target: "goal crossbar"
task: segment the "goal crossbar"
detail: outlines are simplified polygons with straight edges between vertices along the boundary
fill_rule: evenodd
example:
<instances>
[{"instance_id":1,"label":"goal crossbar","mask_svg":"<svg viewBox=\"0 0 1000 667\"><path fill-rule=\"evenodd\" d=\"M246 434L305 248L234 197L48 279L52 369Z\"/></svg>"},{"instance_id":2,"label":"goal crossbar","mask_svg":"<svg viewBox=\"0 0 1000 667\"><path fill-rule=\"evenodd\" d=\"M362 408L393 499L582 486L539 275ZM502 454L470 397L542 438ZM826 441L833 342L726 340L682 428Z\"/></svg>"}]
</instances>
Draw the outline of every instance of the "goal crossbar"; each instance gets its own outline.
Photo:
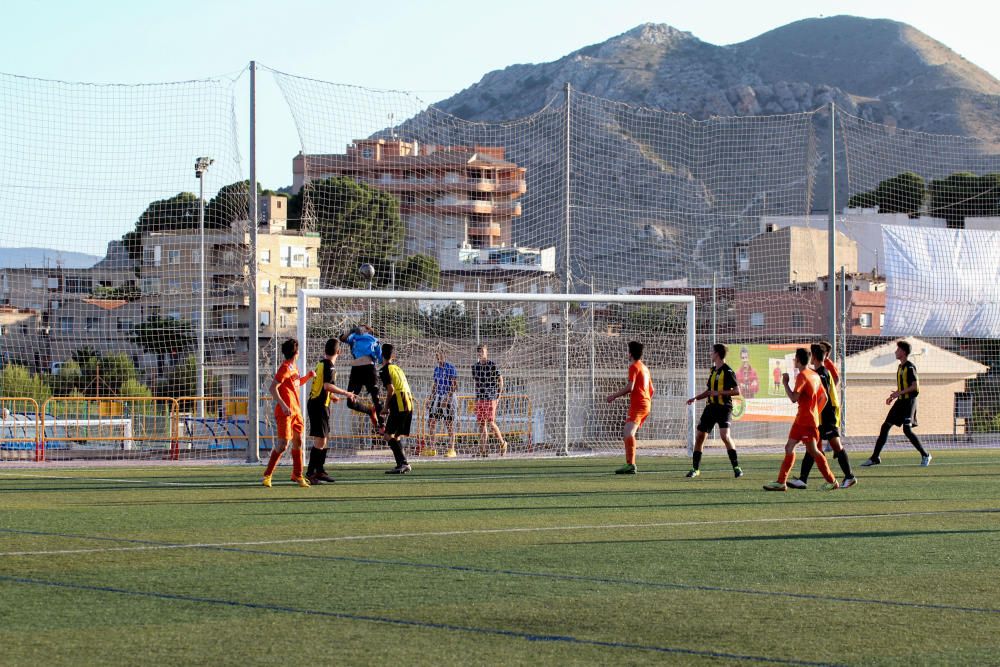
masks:
<instances>
[{"instance_id":1,"label":"goal crossbar","mask_svg":"<svg viewBox=\"0 0 1000 667\"><path fill-rule=\"evenodd\" d=\"M298 289L297 294L298 339L300 350L306 350L308 335L308 302L310 298L430 301L473 301L562 303L568 307L570 303L668 304L684 305L686 312L685 332L687 396L695 396L695 379L697 358L696 341L696 301L693 295L651 295L573 294L557 294L494 292L464 292L402 291L351 289ZM694 406L688 406L686 410L687 418L686 437L688 450L692 451L695 436ZM306 374L308 361L303 353L299 358L300 372ZM565 399L569 401L569 386L567 381Z\"/></svg>"}]
</instances>

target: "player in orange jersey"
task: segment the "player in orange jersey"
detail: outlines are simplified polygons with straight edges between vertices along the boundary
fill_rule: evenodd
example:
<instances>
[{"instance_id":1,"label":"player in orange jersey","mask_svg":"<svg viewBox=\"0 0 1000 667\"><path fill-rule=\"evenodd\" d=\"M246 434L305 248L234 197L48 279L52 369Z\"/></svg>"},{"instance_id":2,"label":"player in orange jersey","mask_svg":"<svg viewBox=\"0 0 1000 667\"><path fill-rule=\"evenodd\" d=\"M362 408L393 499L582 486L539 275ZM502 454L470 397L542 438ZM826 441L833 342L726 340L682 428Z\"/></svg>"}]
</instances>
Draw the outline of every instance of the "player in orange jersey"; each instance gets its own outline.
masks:
<instances>
[{"instance_id":1,"label":"player in orange jersey","mask_svg":"<svg viewBox=\"0 0 1000 667\"><path fill-rule=\"evenodd\" d=\"M295 365L298 354L298 341L289 338L280 347L285 360L279 368L269 388L269 392L275 402L275 418L277 425L277 438L271 452L263 480L263 485L270 488L274 470L290 442L292 449L293 470L291 479L301 487L309 487L310 484L303 474L303 459L302 440L304 425L299 396L299 387L310 381L316 374L312 370L305 376L301 378Z\"/></svg>"},{"instance_id":2,"label":"player in orange jersey","mask_svg":"<svg viewBox=\"0 0 1000 667\"><path fill-rule=\"evenodd\" d=\"M651 402L655 391L648 368L641 360L643 353L643 344L632 340L628 345L630 362L627 385L621 390L608 396L606 400L609 404L621 396L630 395L629 412L623 427L623 436L626 460L625 465L615 471L616 474L635 474L636 433L638 429L649 416L651 408Z\"/></svg>"},{"instance_id":3,"label":"player in orange jersey","mask_svg":"<svg viewBox=\"0 0 1000 667\"><path fill-rule=\"evenodd\" d=\"M798 410L787 440L784 457L779 472L777 481L766 484L763 488L768 491L785 491L787 478L796 458L795 447L801 442L806 445L808 455L812 456L818 468L826 481L822 488L826 490L833 490L840 487L833 474L825 457L819 449L821 413L828 399L818 374L809 367L810 353L804 348L797 348L795 354L795 368L799 370L794 391L789 387L789 377L787 373L783 374L782 379L786 394L791 401L798 403Z\"/></svg>"}]
</instances>

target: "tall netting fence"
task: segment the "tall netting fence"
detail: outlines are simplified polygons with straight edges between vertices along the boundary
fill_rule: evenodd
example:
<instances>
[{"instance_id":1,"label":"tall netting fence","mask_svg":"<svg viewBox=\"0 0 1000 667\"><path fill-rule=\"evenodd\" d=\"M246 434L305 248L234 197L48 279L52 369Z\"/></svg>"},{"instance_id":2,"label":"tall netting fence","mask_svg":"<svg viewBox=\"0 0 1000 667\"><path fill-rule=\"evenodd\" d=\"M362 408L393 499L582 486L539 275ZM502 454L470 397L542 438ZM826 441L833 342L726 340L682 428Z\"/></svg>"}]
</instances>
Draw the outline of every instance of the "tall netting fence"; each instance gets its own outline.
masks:
<instances>
[{"instance_id":1,"label":"tall netting fence","mask_svg":"<svg viewBox=\"0 0 1000 667\"><path fill-rule=\"evenodd\" d=\"M228 78L150 85L95 85L0 75L0 181L5 203L0 229L0 393L2 404L0 458L162 457L177 449L177 402L189 397L246 395L248 262L248 189L243 179L233 103L236 80ZM193 401L181 428L200 430L205 408Z\"/></svg>"},{"instance_id":2,"label":"tall netting fence","mask_svg":"<svg viewBox=\"0 0 1000 667\"><path fill-rule=\"evenodd\" d=\"M849 281L844 320L847 361L847 431L850 441L860 446L873 443L887 410L885 400L896 387L895 340L904 338L912 344L910 359L916 366L920 385L915 432L932 446L996 446L1000 425L1000 382L996 369L1000 363L1000 316L996 251L1000 222L1000 145L969 137L936 135L882 125L840 111L836 124L845 163L847 197L838 215L838 225L857 248L857 281ZM897 431L889 443L909 450L910 445Z\"/></svg>"},{"instance_id":3,"label":"tall netting fence","mask_svg":"<svg viewBox=\"0 0 1000 667\"><path fill-rule=\"evenodd\" d=\"M838 332L837 363L844 371L845 438L864 449L879 431L895 381L895 340L910 339L921 385L918 433L936 446L995 445L999 428L997 263L982 253L995 242L1000 211L1000 148L976 139L925 134L874 123L822 105L815 112L703 119L606 100L566 88L533 114L510 120L466 120L482 111L427 103L414 93L347 86L269 70L283 96L300 137L299 155L289 154L291 187L273 191L258 183L257 246L251 249L249 182L245 180L235 100L247 77L133 86L62 83L0 74L0 179L9 204L0 227L0 352L3 412L2 458L101 457L246 457L255 430L265 450L274 438L266 389L280 358L279 343L299 331L298 290L327 288L472 293L574 294L572 303L549 304L525 335L500 328L490 331L492 346L513 369L517 348L530 351L524 371L613 378L627 340L641 340L667 374L680 363L656 328L674 320L653 302L629 315L588 305L588 294L695 296L698 382L707 380L710 343L725 342L743 394L735 404L733 433L743 447L781 445L794 412L781 387L796 348ZM435 309L382 304L374 310L312 300L304 316L330 330L370 322L382 339L418 351L432 339L468 364L475 335L430 333L412 323ZM597 405L606 385L589 381L570 385L572 398L545 410L543 430L563 432L570 451L601 451L605 417ZM251 380L248 350L254 337L260 343L259 376ZM409 362L422 387L430 347ZM249 423L249 396L261 395L259 423ZM548 367L549 354L563 359L560 367Z\"/></svg>"}]
</instances>

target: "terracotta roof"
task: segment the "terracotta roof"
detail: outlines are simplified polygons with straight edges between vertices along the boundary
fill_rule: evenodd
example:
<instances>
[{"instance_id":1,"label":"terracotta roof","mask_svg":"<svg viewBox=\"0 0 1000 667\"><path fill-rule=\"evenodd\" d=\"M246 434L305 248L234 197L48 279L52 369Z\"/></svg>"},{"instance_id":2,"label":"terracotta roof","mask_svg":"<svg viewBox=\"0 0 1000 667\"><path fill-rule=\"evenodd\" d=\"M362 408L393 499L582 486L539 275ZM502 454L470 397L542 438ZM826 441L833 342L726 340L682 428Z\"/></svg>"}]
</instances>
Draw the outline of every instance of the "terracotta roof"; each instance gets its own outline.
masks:
<instances>
[{"instance_id":1,"label":"terracotta roof","mask_svg":"<svg viewBox=\"0 0 1000 667\"><path fill-rule=\"evenodd\" d=\"M129 304L128 300L118 299L106 299L88 298L81 301L85 303L96 306L105 310L113 310Z\"/></svg>"}]
</instances>

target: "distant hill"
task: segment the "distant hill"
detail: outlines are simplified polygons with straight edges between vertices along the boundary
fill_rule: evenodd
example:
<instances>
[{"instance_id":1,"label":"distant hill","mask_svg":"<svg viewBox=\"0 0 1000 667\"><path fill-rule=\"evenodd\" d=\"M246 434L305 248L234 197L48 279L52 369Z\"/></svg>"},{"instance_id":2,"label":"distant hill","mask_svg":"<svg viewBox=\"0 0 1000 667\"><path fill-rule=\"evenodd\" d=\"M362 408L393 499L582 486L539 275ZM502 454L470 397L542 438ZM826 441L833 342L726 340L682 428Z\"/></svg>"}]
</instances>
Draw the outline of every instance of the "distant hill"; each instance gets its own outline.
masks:
<instances>
[{"instance_id":1,"label":"distant hill","mask_svg":"<svg viewBox=\"0 0 1000 667\"><path fill-rule=\"evenodd\" d=\"M27 247L29 248L0 248L0 268L54 268L59 267L72 269L89 268L93 266L103 258L82 253L46 248Z\"/></svg>"},{"instance_id":2,"label":"distant hill","mask_svg":"<svg viewBox=\"0 0 1000 667\"><path fill-rule=\"evenodd\" d=\"M599 44L587 46L551 63L519 64L486 74L479 82L434 106L442 111L468 121L507 121L527 117L563 96L566 82L579 93L633 105L687 114L693 118L764 116L814 111L834 101L839 109L873 122L922 132L976 137L1000 152L1000 81L920 31L897 21L840 16L794 22L738 44L718 46L666 25L646 24ZM691 171L680 172L669 161L671 138L644 137L609 111L606 120L588 128L586 148L601 151L585 168L605 170L586 183L588 199L624 211L643 209L651 214L627 213L613 219L583 210L574 212L574 221L588 224L574 251L574 271L585 276L610 263L618 266L613 275L630 279L686 277L701 269L700 280L711 279L714 258L731 249L718 243L719 236L751 235L760 206L742 170L718 168L710 184ZM515 242L525 245L550 244L561 235L559 215L553 215L551 200L558 200L563 176L560 164L564 136L554 126L521 145L508 144L508 158L527 168L530 187L524 198L524 216L515 222ZM814 148L816 176L811 184L802 183L802 209L829 209L829 147L820 140ZM412 136L441 143L441 114L432 110L407 121L401 129ZM447 140L489 142L491 137L452 123ZM653 211L693 211L691 221L658 220ZM719 220L734 214L748 221L738 229L693 220ZM838 207L847 203L846 178L838 172ZM814 116L819 138L829 131L827 114ZM782 135L755 136L756 146L782 143ZM742 198L736 211L721 211L718 203Z\"/></svg>"}]
</instances>

